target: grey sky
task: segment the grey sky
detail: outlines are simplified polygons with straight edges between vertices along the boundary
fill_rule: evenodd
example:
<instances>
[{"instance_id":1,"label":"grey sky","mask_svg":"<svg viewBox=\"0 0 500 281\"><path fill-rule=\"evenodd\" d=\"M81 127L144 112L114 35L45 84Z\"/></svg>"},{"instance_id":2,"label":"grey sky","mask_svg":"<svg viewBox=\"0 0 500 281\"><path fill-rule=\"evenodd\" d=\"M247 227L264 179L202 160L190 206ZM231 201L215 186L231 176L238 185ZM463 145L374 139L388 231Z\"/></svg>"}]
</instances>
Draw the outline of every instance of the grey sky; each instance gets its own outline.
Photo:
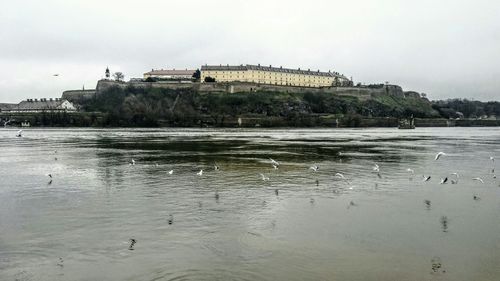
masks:
<instances>
[{"instance_id":1,"label":"grey sky","mask_svg":"<svg viewBox=\"0 0 500 281\"><path fill-rule=\"evenodd\" d=\"M57 97L66 89L94 88L97 80L103 76L106 65L113 71L122 71L127 78L138 77L152 68L196 68L203 64L261 64L337 71L353 78L355 82L370 83L390 82L401 85L404 89L425 92L432 99L458 97L482 100L500 100L500 1L371 1L367 0L343 1L248 0L176 1L123 1L19 0L2 3L0 11L0 102L16 102L29 97Z\"/></svg>"}]
</instances>

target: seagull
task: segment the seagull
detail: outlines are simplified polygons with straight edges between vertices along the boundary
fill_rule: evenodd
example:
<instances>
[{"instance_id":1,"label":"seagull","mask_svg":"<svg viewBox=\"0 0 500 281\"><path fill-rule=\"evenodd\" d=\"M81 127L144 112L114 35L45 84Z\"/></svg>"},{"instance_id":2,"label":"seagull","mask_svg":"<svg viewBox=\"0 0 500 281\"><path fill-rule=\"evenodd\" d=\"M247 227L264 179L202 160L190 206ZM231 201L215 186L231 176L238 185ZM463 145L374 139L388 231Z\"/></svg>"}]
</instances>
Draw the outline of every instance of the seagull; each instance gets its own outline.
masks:
<instances>
[{"instance_id":1,"label":"seagull","mask_svg":"<svg viewBox=\"0 0 500 281\"><path fill-rule=\"evenodd\" d=\"M279 166L274 164L272 165L275 170L278 170Z\"/></svg>"},{"instance_id":2,"label":"seagull","mask_svg":"<svg viewBox=\"0 0 500 281\"><path fill-rule=\"evenodd\" d=\"M412 174L414 174L414 170L410 168L409 168L407 169L406 170L406 171Z\"/></svg>"},{"instance_id":3,"label":"seagull","mask_svg":"<svg viewBox=\"0 0 500 281\"><path fill-rule=\"evenodd\" d=\"M203 169L201 169L197 174L198 176L202 176L203 174Z\"/></svg>"},{"instance_id":4,"label":"seagull","mask_svg":"<svg viewBox=\"0 0 500 281\"><path fill-rule=\"evenodd\" d=\"M19 130L16 135L16 137L22 137L23 130Z\"/></svg>"},{"instance_id":5,"label":"seagull","mask_svg":"<svg viewBox=\"0 0 500 281\"><path fill-rule=\"evenodd\" d=\"M169 173L167 174L172 175L174 171L174 170L171 170L167 172Z\"/></svg>"},{"instance_id":6,"label":"seagull","mask_svg":"<svg viewBox=\"0 0 500 281\"><path fill-rule=\"evenodd\" d=\"M373 168L372 166L373 171L378 172L379 172L379 165L375 163L374 164Z\"/></svg>"},{"instance_id":7,"label":"seagull","mask_svg":"<svg viewBox=\"0 0 500 281\"><path fill-rule=\"evenodd\" d=\"M430 208L431 204L431 201L427 199L423 202L426 204L427 208Z\"/></svg>"},{"instance_id":8,"label":"seagull","mask_svg":"<svg viewBox=\"0 0 500 281\"><path fill-rule=\"evenodd\" d=\"M335 176L336 177L341 178L339 179L344 179L345 180L346 179L344 175L340 173L336 173Z\"/></svg>"},{"instance_id":9,"label":"seagull","mask_svg":"<svg viewBox=\"0 0 500 281\"><path fill-rule=\"evenodd\" d=\"M268 159L272 162L270 163L274 165L272 166L276 165L274 166L279 166L280 164L280 163L271 158Z\"/></svg>"},{"instance_id":10,"label":"seagull","mask_svg":"<svg viewBox=\"0 0 500 281\"><path fill-rule=\"evenodd\" d=\"M426 182L430 180L431 178L431 176L426 176L428 177L424 176L423 177L423 182Z\"/></svg>"},{"instance_id":11,"label":"seagull","mask_svg":"<svg viewBox=\"0 0 500 281\"><path fill-rule=\"evenodd\" d=\"M320 168L316 165L312 166L308 169L314 170L312 171L317 172L319 169Z\"/></svg>"},{"instance_id":12,"label":"seagull","mask_svg":"<svg viewBox=\"0 0 500 281\"><path fill-rule=\"evenodd\" d=\"M129 240L131 243L129 247L129 250L134 250L134 248L133 248L137 241L135 240L137 239L132 238Z\"/></svg>"},{"instance_id":13,"label":"seagull","mask_svg":"<svg viewBox=\"0 0 500 281\"><path fill-rule=\"evenodd\" d=\"M438 160L441 156L445 156L447 154L443 152L440 152L436 154L435 159L436 160Z\"/></svg>"},{"instance_id":14,"label":"seagull","mask_svg":"<svg viewBox=\"0 0 500 281\"><path fill-rule=\"evenodd\" d=\"M476 195L475 196L474 194L473 199L477 201L478 200L480 200L480 197Z\"/></svg>"},{"instance_id":15,"label":"seagull","mask_svg":"<svg viewBox=\"0 0 500 281\"><path fill-rule=\"evenodd\" d=\"M444 184L447 183L448 179L448 177L445 177L443 180L442 178L440 184Z\"/></svg>"},{"instance_id":16,"label":"seagull","mask_svg":"<svg viewBox=\"0 0 500 281\"><path fill-rule=\"evenodd\" d=\"M477 177L472 179L472 180L481 181L479 182L484 183L483 179L479 178L481 177Z\"/></svg>"},{"instance_id":17,"label":"seagull","mask_svg":"<svg viewBox=\"0 0 500 281\"><path fill-rule=\"evenodd\" d=\"M260 173L260 175L263 181L268 181L269 179L270 178L264 175L265 174Z\"/></svg>"},{"instance_id":18,"label":"seagull","mask_svg":"<svg viewBox=\"0 0 500 281\"><path fill-rule=\"evenodd\" d=\"M493 163L495 160L496 159L492 156L490 156L489 158Z\"/></svg>"},{"instance_id":19,"label":"seagull","mask_svg":"<svg viewBox=\"0 0 500 281\"><path fill-rule=\"evenodd\" d=\"M135 161L133 158L129 164L131 165L135 165Z\"/></svg>"},{"instance_id":20,"label":"seagull","mask_svg":"<svg viewBox=\"0 0 500 281\"><path fill-rule=\"evenodd\" d=\"M216 171L220 170L220 168L215 162L214 166L214 170Z\"/></svg>"},{"instance_id":21,"label":"seagull","mask_svg":"<svg viewBox=\"0 0 500 281\"><path fill-rule=\"evenodd\" d=\"M51 174L47 174L48 177L52 178L52 175Z\"/></svg>"}]
</instances>

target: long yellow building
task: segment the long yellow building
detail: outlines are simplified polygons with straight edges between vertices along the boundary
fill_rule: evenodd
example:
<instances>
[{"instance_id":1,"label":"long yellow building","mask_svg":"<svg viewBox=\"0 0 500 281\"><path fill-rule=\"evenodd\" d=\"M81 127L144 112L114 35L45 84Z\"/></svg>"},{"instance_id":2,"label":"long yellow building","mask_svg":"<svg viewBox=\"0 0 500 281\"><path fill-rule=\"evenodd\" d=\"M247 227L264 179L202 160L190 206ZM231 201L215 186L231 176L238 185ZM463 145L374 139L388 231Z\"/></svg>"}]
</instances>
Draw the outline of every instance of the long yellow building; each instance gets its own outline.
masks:
<instances>
[{"instance_id":1,"label":"long yellow building","mask_svg":"<svg viewBox=\"0 0 500 281\"><path fill-rule=\"evenodd\" d=\"M277 67L256 65L247 65L238 66L226 65L205 65L201 67L201 81L204 82L215 79L215 82L231 82L235 81L242 82L248 82L264 84L293 86L312 87L323 87L348 85L351 81L344 76L336 72L325 72L315 71Z\"/></svg>"}]
</instances>

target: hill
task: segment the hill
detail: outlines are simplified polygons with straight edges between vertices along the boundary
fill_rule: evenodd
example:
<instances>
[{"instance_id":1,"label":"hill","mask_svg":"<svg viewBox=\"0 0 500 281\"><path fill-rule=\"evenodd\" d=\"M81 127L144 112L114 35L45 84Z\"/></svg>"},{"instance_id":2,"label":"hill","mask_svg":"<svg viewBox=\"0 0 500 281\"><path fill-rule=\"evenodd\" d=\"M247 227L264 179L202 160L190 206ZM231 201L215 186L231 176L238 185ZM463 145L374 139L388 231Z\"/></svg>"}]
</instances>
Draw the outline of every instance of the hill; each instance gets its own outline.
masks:
<instances>
[{"instance_id":1,"label":"hill","mask_svg":"<svg viewBox=\"0 0 500 281\"><path fill-rule=\"evenodd\" d=\"M423 118L440 117L439 113L433 108L431 102L416 92L405 92L397 85L373 85L361 87L335 87L323 89L273 86L248 83L202 83L185 84L179 83L129 83L101 80L98 84L95 97L79 101L81 110L89 112L102 112L107 113L106 125L117 126L187 126L200 125L200 122L215 126L233 126L238 118L261 120L259 125L278 126L290 126L301 125L308 126L325 125L320 120L356 120L364 118L390 117L400 118L413 116Z\"/></svg>"}]
</instances>

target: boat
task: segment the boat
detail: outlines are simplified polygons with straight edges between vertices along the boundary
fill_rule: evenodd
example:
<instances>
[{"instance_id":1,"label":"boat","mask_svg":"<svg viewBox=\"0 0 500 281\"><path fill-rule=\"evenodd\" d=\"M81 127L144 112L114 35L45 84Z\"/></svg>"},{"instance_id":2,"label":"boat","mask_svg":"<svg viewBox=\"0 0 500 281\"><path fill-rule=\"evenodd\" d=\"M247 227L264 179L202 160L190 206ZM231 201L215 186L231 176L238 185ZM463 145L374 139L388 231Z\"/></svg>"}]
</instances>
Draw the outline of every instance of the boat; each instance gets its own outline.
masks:
<instances>
[{"instance_id":1,"label":"boat","mask_svg":"<svg viewBox=\"0 0 500 281\"><path fill-rule=\"evenodd\" d=\"M410 118L400 119L399 122L398 129L415 129L414 120L413 116Z\"/></svg>"}]
</instances>

